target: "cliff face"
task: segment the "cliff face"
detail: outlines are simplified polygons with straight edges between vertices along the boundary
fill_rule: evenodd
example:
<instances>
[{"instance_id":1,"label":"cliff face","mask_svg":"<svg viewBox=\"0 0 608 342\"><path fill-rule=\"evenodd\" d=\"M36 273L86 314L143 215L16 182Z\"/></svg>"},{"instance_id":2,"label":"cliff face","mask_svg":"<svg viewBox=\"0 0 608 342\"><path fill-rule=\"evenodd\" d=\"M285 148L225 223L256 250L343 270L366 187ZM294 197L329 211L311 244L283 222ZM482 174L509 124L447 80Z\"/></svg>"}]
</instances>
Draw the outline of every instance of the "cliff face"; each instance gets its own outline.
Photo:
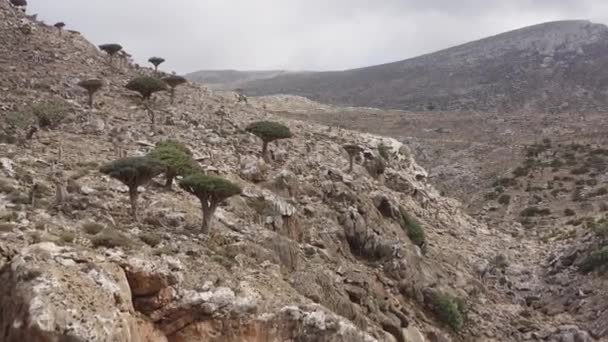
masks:
<instances>
[{"instance_id":1,"label":"cliff face","mask_svg":"<svg viewBox=\"0 0 608 342\"><path fill-rule=\"evenodd\" d=\"M562 21L542 24L513 31L415 58L387 64L345 71L279 75L273 78L244 82L239 85L252 95L287 94L303 96L320 102L341 105L420 111L463 111L546 113L606 111L608 102L605 91L608 83L602 72L608 65L608 30L606 26L585 21Z\"/></svg>"},{"instance_id":2,"label":"cliff face","mask_svg":"<svg viewBox=\"0 0 608 342\"><path fill-rule=\"evenodd\" d=\"M0 42L9 48L0 50L0 115L3 121L0 154L0 341L25 341L235 341L503 341L532 339L535 333L550 338L572 333L586 341L590 338L576 327L558 328L562 322L535 311L526 314L526 325L513 323L526 310L525 303L513 299L518 290L502 291L501 286L528 282L539 252L534 244L518 241L511 232L489 227L462 213L459 202L441 196L426 180L426 173L413 159L407 147L393 139L283 119L265 113L257 107L236 102L234 94L217 94L192 83L179 88L175 105L171 105L167 94L156 95L154 107L158 117L156 127L151 128L144 110L138 107L124 85L134 76L153 72L116 61L112 64L81 36L30 21L0 0ZM206 173L222 175L243 187L243 194L225 201L217 211L210 236L200 234L200 203L180 189L164 190L161 178L140 189L141 220L135 223L128 215L126 188L97 171L99 166L121 155L136 156L148 153L155 143L171 138L187 144ZM248 123L262 119L279 121L290 127L295 136L271 146L272 161L266 164L259 156L261 142L243 130ZM12 121L34 111L50 121L28 140ZM102 77L106 86L97 94L95 109L86 109L86 98L76 83L89 77ZM350 174L344 144L357 144L361 149ZM214 114L223 105L227 117ZM513 260L514 268L495 260Z\"/></svg>"}]
</instances>

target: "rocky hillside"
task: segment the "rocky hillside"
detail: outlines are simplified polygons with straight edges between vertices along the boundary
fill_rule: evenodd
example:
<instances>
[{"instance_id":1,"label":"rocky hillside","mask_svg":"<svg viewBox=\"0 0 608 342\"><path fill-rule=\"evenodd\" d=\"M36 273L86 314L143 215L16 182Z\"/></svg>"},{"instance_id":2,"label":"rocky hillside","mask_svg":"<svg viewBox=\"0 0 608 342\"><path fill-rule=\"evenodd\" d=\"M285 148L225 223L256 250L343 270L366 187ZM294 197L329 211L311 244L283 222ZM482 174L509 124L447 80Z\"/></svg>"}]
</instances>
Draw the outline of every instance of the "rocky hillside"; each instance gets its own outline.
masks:
<instances>
[{"instance_id":1,"label":"rocky hillside","mask_svg":"<svg viewBox=\"0 0 608 342\"><path fill-rule=\"evenodd\" d=\"M111 61L80 35L33 22L2 0L0 4L0 44L6 48L0 50L0 275L0 341L134 341L139 342L236 341L355 341L590 341L608 336L606 320L597 316L601 308L600 292L572 292L569 303L560 303L559 291L572 288L562 281L547 291L544 281L545 260L559 259L554 250L522 238L520 225L489 227L465 214L457 201L442 197L428 181L426 171L417 164L406 146L389 138L286 119L263 111L277 103L289 109L286 99L270 99L254 106L236 103L233 94L217 94L197 84L179 86L175 103L171 105L168 94L155 95L156 126L149 125L148 116L125 86L136 75L153 75L153 71ZM134 221L129 214L127 188L98 171L100 166L121 156L142 156L167 138L187 144L203 172L227 178L243 188L242 194L231 198L218 207L209 236L200 232L200 202L179 188L165 189L162 176L140 189L140 221ZM258 120L280 121L292 130L294 137L271 145L271 160L260 159L261 141L243 129ZM86 95L76 84L93 76L105 81L92 109L88 109ZM354 171L348 173L349 157L342 147L346 144L357 146ZM574 262L561 269L577 273ZM562 311L550 310L559 302ZM222 105L225 116L216 115Z\"/></svg>"},{"instance_id":2,"label":"rocky hillside","mask_svg":"<svg viewBox=\"0 0 608 342\"><path fill-rule=\"evenodd\" d=\"M608 98L606 94L608 79L602 71L608 67L608 30L606 26L585 21L562 21L542 24L513 31L415 58L387 64L345 71L282 75L269 79L252 81L242 85L247 93L257 95L280 94L301 95L320 102L341 105L420 111L480 111L501 113L510 112L541 112L545 113L566 112L606 111L608 107Z\"/></svg>"}]
</instances>

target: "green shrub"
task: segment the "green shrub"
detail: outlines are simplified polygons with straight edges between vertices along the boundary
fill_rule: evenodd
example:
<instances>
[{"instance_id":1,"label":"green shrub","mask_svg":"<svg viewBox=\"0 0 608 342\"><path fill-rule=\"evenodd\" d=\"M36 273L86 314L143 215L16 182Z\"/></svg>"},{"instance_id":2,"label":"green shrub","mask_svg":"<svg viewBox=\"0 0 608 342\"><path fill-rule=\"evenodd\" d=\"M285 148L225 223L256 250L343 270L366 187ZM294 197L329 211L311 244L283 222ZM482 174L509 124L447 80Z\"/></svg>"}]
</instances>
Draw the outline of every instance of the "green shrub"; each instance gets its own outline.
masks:
<instances>
[{"instance_id":1,"label":"green shrub","mask_svg":"<svg viewBox=\"0 0 608 342\"><path fill-rule=\"evenodd\" d=\"M60 234L60 236L61 240L66 243L72 243L74 242L76 238L76 234L70 231L65 231Z\"/></svg>"},{"instance_id":2,"label":"green shrub","mask_svg":"<svg viewBox=\"0 0 608 342\"><path fill-rule=\"evenodd\" d=\"M154 158L146 157L136 157L132 158L127 158L114 161L105 165L100 168L100 172L118 180L125 184L129 189L129 193L131 205L131 212L134 219L137 219L137 209L138 187L147 183L155 177L165 171L165 166Z\"/></svg>"},{"instance_id":3,"label":"green shrub","mask_svg":"<svg viewBox=\"0 0 608 342\"><path fill-rule=\"evenodd\" d=\"M566 208L564 211L564 215L568 217L573 216L577 215L576 214L575 211L569 208Z\"/></svg>"},{"instance_id":4,"label":"green shrub","mask_svg":"<svg viewBox=\"0 0 608 342\"><path fill-rule=\"evenodd\" d=\"M592 231L599 237L604 239L608 238L608 221L602 220L599 221L594 223L591 226Z\"/></svg>"},{"instance_id":5,"label":"green shrub","mask_svg":"<svg viewBox=\"0 0 608 342\"><path fill-rule=\"evenodd\" d=\"M546 208L541 209L537 207L533 206L534 207L529 207L523 210L520 215L524 217L545 216L547 216L551 214L550 210Z\"/></svg>"},{"instance_id":6,"label":"green shrub","mask_svg":"<svg viewBox=\"0 0 608 342\"><path fill-rule=\"evenodd\" d=\"M123 247L129 247L132 243L130 239L126 236L115 230L107 229L91 238L91 242L94 247L104 247L108 248Z\"/></svg>"},{"instance_id":7,"label":"green shrub","mask_svg":"<svg viewBox=\"0 0 608 342\"><path fill-rule=\"evenodd\" d=\"M528 167L517 167L513 172L514 177L523 177L528 175L530 171L530 168Z\"/></svg>"},{"instance_id":8,"label":"green shrub","mask_svg":"<svg viewBox=\"0 0 608 342\"><path fill-rule=\"evenodd\" d=\"M44 128L53 129L60 125L64 119L66 115L67 110L65 103L58 101L52 101L33 106L29 110L36 119L37 123L40 128Z\"/></svg>"},{"instance_id":9,"label":"green shrub","mask_svg":"<svg viewBox=\"0 0 608 342\"><path fill-rule=\"evenodd\" d=\"M262 153L263 158L267 161L269 161L267 149L268 143L276 140L283 139L291 138L292 134L289 128L279 123L267 121L260 121L250 124L245 130L255 135L260 138L263 142Z\"/></svg>"},{"instance_id":10,"label":"green shrub","mask_svg":"<svg viewBox=\"0 0 608 342\"><path fill-rule=\"evenodd\" d=\"M388 161L390 158L390 156L391 148L383 143L382 141L378 146L378 152L380 156L384 159Z\"/></svg>"},{"instance_id":11,"label":"green shrub","mask_svg":"<svg viewBox=\"0 0 608 342\"><path fill-rule=\"evenodd\" d=\"M419 221L411 217L403 207L399 208L401 219L400 225L406 232L411 241L416 245L422 248L425 244L425 234L424 230Z\"/></svg>"},{"instance_id":12,"label":"green shrub","mask_svg":"<svg viewBox=\"0 0 608 342\"><path fill-rule=\"evenodd\" d=\"M101 224L96 222L90 221L86 222L82 225L82 229L86 232L84 233L91 235L95 235L102 231L105 227Z\"/></svg>"},{"instance_id":13,"label":"green shrub","mask_svg":"<svg viewBox=\"0 0 608 342\"><path fill-rule=\"evenodd\" d=\"M504 205L509 205L510 203L511 198L510 195L506 194L502 194L498 199L498 203Z\"/></svg>"},{"instance_id":14,"label":"green shrub","mask_svg":"<svg viewBox=\"0 0 608 342\"><path fill-rule=\"evenodd\" d=\"M433 293L432 300L433 310L441 322L447 325L455 331L461 330L464 325L466 313L463 305L450 295L436 291Z\"/></svg>"},{"instance_id":15,"label":"green shrub","mask_svg":"<svg viewBox=\"0 0 608 342\"><path fill-rule=\"evenodd\" d=\"M516 180L513 178L501 178L499 179L493 183L493 187L501 186L505 188L518 185L517 184L517 180Z\"/></svg>"},{"instance_id":16,"label":"green shrub","mask_svg":"<svg viewBox=\"0 0 608 342\"><path fill-rule=\"evenodd\" d=\"M582 166L571 170L570 173L574 175L579 175L586 174L590 172L589 168L585 166Z\"/></svg>"},{"instance_id":17,"label":"green shrub","mask_svg":"<svg viewBox=\"0 0 608 342\"><path fill-rule=\"evenodd\" d=\"M500 194L496 192L492 192L488 193L484 196L486 200L491 200L489 201L496 200L499 196Z\"/></svg>"},{"instance_id":18,"label":"green shrub","mask_svg":"<svg viewBox=\"0 0 608 342\"><path fill-rule=\"evenodd\" d=\"M162 241L162 237L156 234L150 233L143 233L139 235L140 240L142 241L151 247L155 247L161 243Z\"/></svg>"},{"instance_id":19,"label":"green shrub","mask_svg":"<svg viewBox=\"0 0 608 342\"><path fill-rule=\"evenodd\" d=\"M603 196L607 194L608 194L608 188L604 187L600 188L595 191L589 193L588 196L589 197L596 197Z\"/></svg>"},{"instance_id":20,"label":"green shrub","mask_svg":"<svg viewBox=\"0 0 608 342\"><path fill-rule=\"evenodd\" d=\"M579 268L581 272L587 273L595 270L601 268L605 268L608 264L608 246L592 253L586 258L582 262Z\"/></svg>"},{"instance_id":21,"label":"green shrub","mask_svg":"<svg viewBox=\"0 0 608 342\"><path fill-rule=\"evenodd\" d=\"M559 168L563 166L565 164L559 159L555 159L548 165L554 168Z\"/></svg>"},{"instance_id":22,"label":"green shrub","mask_svg":"<svg viewBox=\"0 0 608 342\"><path fill-rule=\"evenodd\" d=\"M238 195L242 192L241 188L227 180L219 177L199 174L193 174L186 177L179 182L180 187L191 194L195 196L200 200L203 213L202 232L207 235L209 231L209 224L213 216L215 211L221 202L230 197Z\"/></svg>"}]
</instances>

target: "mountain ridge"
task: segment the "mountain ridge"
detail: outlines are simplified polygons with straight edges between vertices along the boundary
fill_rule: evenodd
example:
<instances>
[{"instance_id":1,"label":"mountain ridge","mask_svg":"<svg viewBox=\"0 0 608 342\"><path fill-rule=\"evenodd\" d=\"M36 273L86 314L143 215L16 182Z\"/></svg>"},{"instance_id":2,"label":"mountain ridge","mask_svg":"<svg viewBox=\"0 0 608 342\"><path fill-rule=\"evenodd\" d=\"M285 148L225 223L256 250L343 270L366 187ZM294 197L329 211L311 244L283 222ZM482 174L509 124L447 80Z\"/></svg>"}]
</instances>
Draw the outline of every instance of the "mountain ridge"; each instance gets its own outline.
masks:
<instances>
[{"instance_id":1,"label":"mountain ridge","mask_svg":"<svg viewBox=\"0 0 608 342\"><path fill-rule=\"evenodd\" d=\"M462 111L523 112L608 111L608 98L601 88L608 87L608 79L599 72L608 66L608 27L583 20L571 20L544 23L514 30L405 60L343 71L331 71L281 75L239 83L246 93L252 95L286 94L303 96L319 102L345 106L375 107L384 109Z\"/></svg>"}]
</instances>

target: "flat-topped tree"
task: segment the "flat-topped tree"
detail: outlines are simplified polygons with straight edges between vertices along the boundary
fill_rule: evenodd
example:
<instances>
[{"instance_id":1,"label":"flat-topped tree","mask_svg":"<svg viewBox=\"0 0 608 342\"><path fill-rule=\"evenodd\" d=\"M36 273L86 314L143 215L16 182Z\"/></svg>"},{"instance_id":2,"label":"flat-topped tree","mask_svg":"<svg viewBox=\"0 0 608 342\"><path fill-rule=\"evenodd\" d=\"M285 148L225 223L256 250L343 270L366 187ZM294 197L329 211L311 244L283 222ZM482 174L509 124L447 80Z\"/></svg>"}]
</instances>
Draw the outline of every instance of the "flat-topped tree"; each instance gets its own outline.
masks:
<instances>
[{"instance_id":1,"label":"flat-topped tree","mask_svg":"<svg viewBox=\"0 0 608 342\"><path fill-rule=\"evenodd\" d=\"M154 150L150 153L149 157L156 159L164 165L166 181L165 188L170 190L173 183L173 179L177 176L186 176L201 170L192 158L192 152L183 144L176 141L168 140L157 144Z\"/></svg>"},{"instance_id":2,"label":"flat-topped tree","mask_svg":"<svg viewBox=\"0 0 608 342\"><path fill-rule=\"evenodd\" d=\"M155 115L150 106L149 102L153 94L157 92L167 90L167 84L158 78L146 76L140 76L130 81L126 86L126 88L132 91L138 92L142 99L142 103L147 112L153 126L155 123Z\"/></svg>"},{"instance_id":3,"label":"flat-topped tree","mask_svg":"<svg viewBox=\"0 0 608 342\"><path fill-rule=\"evenodd\" d=\"M94 102L94 97L95 93L99 91L103 86L103 82L101 80L97 79L87 79L89 80L84 80L78 83L78 87L79 86L84 89L88 92L88 104L91 109L93 108Z\"/></svg>"},{"instance_id":4,"label":"flat-topped tree","mask_svg":"<svg viewBox=\"0 0 608 342\"><path fill-rule=\"evenodd\" d=\"M10 0L10 2L13 6L22 7L27 6L27 0Z\"/></svg>"},{"instance_id":5,"label":"flat-topped tree","mask_svg":"<svg viewBox=\"0 0 608 342\"><path fill-rule=\"evenodd\" d=\"M175 103L174 102L176 87L177 87L187 82L186 78L183 77L178 75L169 75L171 76L164 77L163 80L170 88L171 100L171 104Z\"/></svg>"},{"instance_id":6,"label":"flat-topped tree","mask_svg":"<svg viewBox=\"0 0 608 342\"><path fill-rule=\"evenodd\" d=\"M361 146L354 144L345 144L347 145L343 145L343 149L348 153L349 157L349 168L348 172L351 173L353 170L354 158L358 155L363 152L363 148Z\"/></svg>"},{"instance_id":7,"label":"flat-topped tree","mask_svg":"<svg viewBox=\"0 0 608 342\"><path fill-rule=\"evenodd\" d=\"M110 64L112 63L113 59L113 58L117 53L123 49L123 47L119 44L102 44L104 45L99 45L99 49L103 51L109 55L109 60Z\"/></svg>"},{"instance_id":8,"label":"flat-topped tree","mask_svg":"<svg viewBox=\"0 0 608 342\"><path fill-rule=\"evenodd\" d=\"M59 29L60 30L61 30L67 25L63 22L58 22L54 24L54 27Z\"/></svg>"},{"instance_id":9,"label":"flat-topped tree","mask_svg":"<svg viewBox=\"0 0 608 342\"><path fill-rule=\"evenodd\" d=\"M251 133L262 139L263 143L262 151L262 155L265 161L269 162L270 160L268 156L268 143L276 140L283 139L291 138L292 134L289 128L281 124L276 122L266 121L260 121L250 124L246 129L246 131Z\"/></svg>"},{"instance_id":10,"label":"flat-topped tree","mask_svg":"<svg viewBox=\"0 0 608 342\"><path fill-rule=\"evenodd\" d=\"M202 231L205 235L209 233L209 226L212 218L217 208L221 202L232 196L239 195L242 191L240 187L220 177L203 175L199 173L188 176L183 179L179 182L180 187L191 194L197 197L201 202L203 218L202 219Z\"/></svg>"},{"instance_id":11,"label":"flat-topped tree","mask_svg":"<svg viewBox=\"0 0 608 342\"><path fill-rule=\"evenodd\" d=\"M159 57L152 57L147 61L154 65L155 71L156 72L158 72L158 66L166 61L164 60L166 59Z\"/></svg>"},{"instance_id":12,"label":"flat-topped tree","mask_svg":"<svg viewBox=\"0 0 608 342\"><path fill-rule=\"evenodd\" d=\"M162 173L165 169L164 165L155 159L147 157L135 157L131 158L120 159L107 164L100 168L100 172L120 181L126 185L129 189L129 195L131 206L131 213L134 219L137 219L137 211L138 187L146 184L158 175Z\"/></svg>"}]
</instances>

